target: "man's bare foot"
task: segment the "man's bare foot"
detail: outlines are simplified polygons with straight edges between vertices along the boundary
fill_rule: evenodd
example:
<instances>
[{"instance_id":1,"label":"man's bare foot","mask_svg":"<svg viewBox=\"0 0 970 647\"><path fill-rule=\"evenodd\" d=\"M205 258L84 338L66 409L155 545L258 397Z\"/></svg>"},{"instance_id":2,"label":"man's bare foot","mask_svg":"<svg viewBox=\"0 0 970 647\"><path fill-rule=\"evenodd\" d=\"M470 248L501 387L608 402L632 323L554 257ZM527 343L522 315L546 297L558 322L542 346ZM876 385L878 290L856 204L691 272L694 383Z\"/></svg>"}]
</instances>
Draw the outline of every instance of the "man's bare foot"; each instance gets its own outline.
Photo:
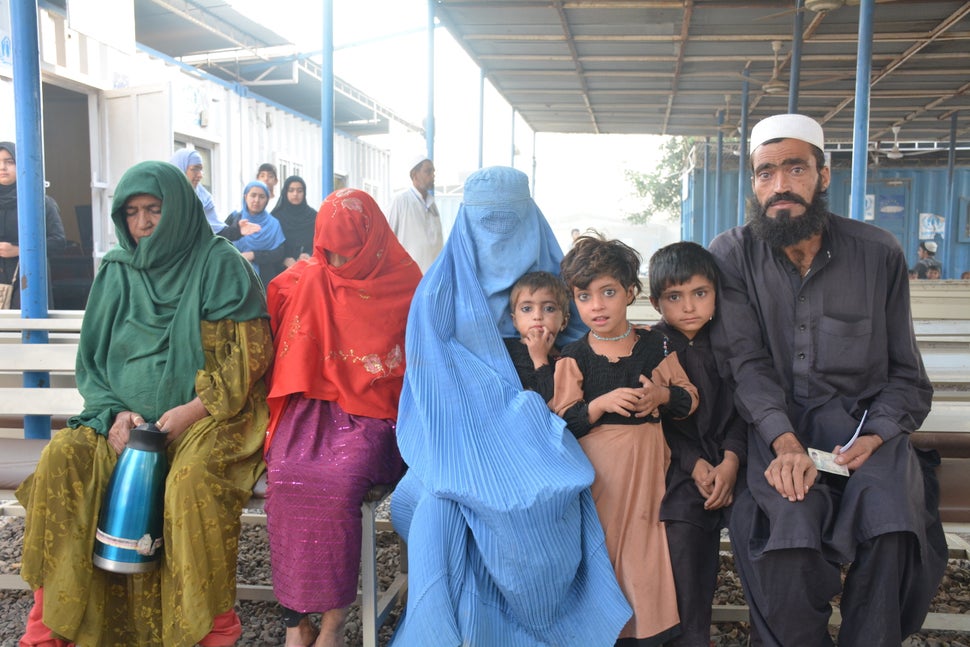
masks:
<instances>
[{"instance_id":1,"label":"man's bare foot","mask_svg":"<svg viewBox=\"0 0 970 647\"><path fill-rule=\"evenodd\" d=\"M304 616L299 625L296 627L286 629L285 643L285 647L312 647L319 634L311 622L308 616Z\"/></svg>"}]
</instances>

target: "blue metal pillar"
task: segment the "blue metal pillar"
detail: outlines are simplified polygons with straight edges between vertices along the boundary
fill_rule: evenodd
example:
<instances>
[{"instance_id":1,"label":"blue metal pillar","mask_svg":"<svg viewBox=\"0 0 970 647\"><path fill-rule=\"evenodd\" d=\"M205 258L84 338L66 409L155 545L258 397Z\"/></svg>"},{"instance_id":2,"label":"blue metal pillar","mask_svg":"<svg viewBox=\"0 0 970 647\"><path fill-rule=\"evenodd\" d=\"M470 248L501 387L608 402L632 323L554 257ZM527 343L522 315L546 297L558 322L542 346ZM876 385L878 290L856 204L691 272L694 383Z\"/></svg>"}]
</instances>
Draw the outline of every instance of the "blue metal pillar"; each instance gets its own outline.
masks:
<instances>
[{"instance_id":1,"label":"blue metal pillar","mask_svg":"<svg viewBox=\"0 0 970 647\"><path fill-rule=\"evenodd\" d=\"M748 179L747 165L748 167L747 144L749 100L749 71L746 67L743 71L744 78L742 86L740 131L739 135L738 178L738 192L737 225L742 226L745 221L745 202Z\"/></svg>"},{"instance_id":2,"label":"blue metal pillar","mask_svg":"<svg viewBox=\"0 0 970 647\"><path fill-rule=\"evenodd\" d=\"M711 239L724 230L725 220L725 215L721 207L720 196L721 198L721 179L723 168L723 132L722 128L724 121L724 110L719 110L717 114L717 124L718 128L716 156L714 214L714 227L710 237Z\"/></svg>"},{"instance_id":3,"label":"blue metal pillar","mask_svg":"<svg viewBox=\"0 0 970 647\"><path fill-rule=\"evenodd\" d=\"M794 21L790 73L788 113L798 113L798 108L801 58L802 53L804 12L804 0L797 0Z\"/></svg>"},{"instance_id":4,"label":"blue metal pillar","mask_svg":"<svg viewBox=\"0 0 970 647\"><path fill-rule=\"evenodd\" d=\"M10 3L12 49L14 78L17 187L21 314L22 318L46 318L48 314L48 280L44 189L43 128L37 0L23 0ZM51 416L26 416L24 420L24 434L26 438L50 438ZM50 377L48 372L24 372L23 378L24 387L50 387ZM24 343L47 343L49 334L45 331L24 332Z\"/></svg>"},{"instance_id":5,"label":"blue metal pillar","mask_svg":"<svg viewBox=\"0 0 970 647\"><path fill-rule=\"evenodd\" d=\"M509 166L513 168L515 167L515 122L516 112L515 108L512 108L511 117L511 135L510 137L511 141L510 162Z\"/></svg>"},{"instance_id":6,"label":"blue metal pillar","mask_svg":"<svg viewBox=\"0 0 970 647\"><path fill-rule=\"evenodd\" d=\"M874 0L861 0L859 15L853 139L852 168L850 206L850 218L864 221L868 156L868 133L871 65L873 30Z\"/></svg>"},{"instance_id":7,"label":"blue metal pillar","mask_svg":"<svg viewBox=\"0 0 970 647\"><path fill-rule=\"evenodd\" d=\"M531 179L531 195L534 199L535 193L535 183L537 163L536 150L536 133L537 132L533 131L532 140L532 156Z\"/></svg>"},{"instance_id":8,"label":"blue metal pillar","mask_svg":"<svg viewBox=\"0 0 970 647\"><path fill-rule=\"evenodd\" d=\"M702 201L701 223L695 234L700 236L694 240L705 246L710 242L711 238L709 234L712 229L710 222L709 193L710 165L710 156L709 151L710 141L710 137L705 137L704 144L703 195Z\"/></svg>"},{"instance_id":9,"label":"blue metal pillar","mask_svg":"<svg viewBox=\"0 0 970 647\"><path fill-rule=\"evenodd\" d=\"M958 114L955 110L950 119L950 138L948 154L948 184L947 211L945 215L942 262L944 270L942 278L959 278L960 271L955 262L955 256L958 231L957 227L958 213L955 171Z\"/></svg>"},{"instance_id":10,"label":"blue metal pillar","mask_svg":"<svg viewBox=\"0 0 970 647\"><path fill-rule=\"evenodd\" d=\"M434 93L435 85L434 81L435 61L434 57L435 25L435 0L428 0L428 79L427 114L425 126L426 135L427 157L432 160L434 159L434 140L435 136L434 109Z\"/></svg>"},{"instance_id":11,"label":"blue metal pillar","mask_svg":"<svg viewBox=\"0 0 970 647\"><path fill-rule=\"evenodd\" d=\"M484 69L480 67L479 92L479 112L478 135L478 169L483 169L484 127L484 99L485 73Z\"/></svg>"},{"instance_id":12,"label":"blue metal pillar","mask_svg":"<svg viewBox=\"0 0 970 647\"><path fill-rule=\"evenodd\" d=\"M329 196L334 190L334 76L333 65L334 40L333 31L333 0L324 0L323 6L321 90L322 163L321 167L323 196Z\"/></svg>"}]
</instances>

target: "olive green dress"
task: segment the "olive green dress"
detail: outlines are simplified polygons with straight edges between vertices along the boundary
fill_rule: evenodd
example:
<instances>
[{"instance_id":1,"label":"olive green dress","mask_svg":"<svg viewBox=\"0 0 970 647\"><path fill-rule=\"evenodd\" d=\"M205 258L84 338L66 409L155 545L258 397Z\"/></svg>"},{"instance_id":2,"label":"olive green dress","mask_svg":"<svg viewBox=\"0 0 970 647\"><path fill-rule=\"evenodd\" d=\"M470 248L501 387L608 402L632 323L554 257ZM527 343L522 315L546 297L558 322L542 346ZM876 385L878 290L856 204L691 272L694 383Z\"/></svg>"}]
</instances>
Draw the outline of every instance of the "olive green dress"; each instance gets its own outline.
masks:
<instances>
[{"instance_id":1,"label":"olive green dress","mask_svg":"<svg viewBox=\"0 0 970 647\"><path fill-rule=\"evenodd\" d=\"M48 443L35 472L16 493L26 510L22 576L35 589L43 588L43 624L57 635L84 647L149 646L181 647L194 645L211 631L214 617L233 608L241 508L263 468L262 449L268 417L263 378L273 355L264 293L250 266L227 241L213 236L194 191L178 168L163 162L142 162L125 173L116 188L112 214L119 244L105 255L93 285L80 336L76 377L86 407ZM157 571L135 575L110 574L92 565L97 520L107 483L118 456L106 439L118 413L132 411L151 423L198 396L209 414L188 428L167 449L170 470L166 480L163 535L164 553ZM137 242L128 229L127 199L146 194L161 199L159 218L152 229L136 229Z\"/></svg>"},{"instance_id":2,"label":"olive green dress","mask_svg":"<svg viewBox=\"0 0 970 647\"><path fill-rule=\"evenodd\" d=\"M104 437L88 427L66 428L56 434L42 456L37 472L23 484L16 494L27 510L22 576L34 588L45 587L44 624L58 634L84 646L194 645L211 630L212 617L233 607L241 509L262 469L262 448L268 415L261 376L270 363L272 349L268 321L202 323L206 366L197 379L198 394L211 415L192 425L168 450L170 469L166 482L164 524L164 554L158 571L129 576L110 573L94 567L91 560L101 500L117 456Z\"/></svg>"}]
</instances>

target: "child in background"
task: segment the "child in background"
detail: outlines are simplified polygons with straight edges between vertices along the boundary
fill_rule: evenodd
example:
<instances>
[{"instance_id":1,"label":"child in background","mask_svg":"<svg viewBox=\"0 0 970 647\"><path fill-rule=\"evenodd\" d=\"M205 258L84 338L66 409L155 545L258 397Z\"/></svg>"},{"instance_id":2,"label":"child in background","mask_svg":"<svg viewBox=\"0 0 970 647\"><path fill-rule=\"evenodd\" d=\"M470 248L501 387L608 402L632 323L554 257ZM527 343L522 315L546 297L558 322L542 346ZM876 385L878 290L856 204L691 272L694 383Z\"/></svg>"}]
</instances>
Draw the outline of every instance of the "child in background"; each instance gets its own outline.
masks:
<instances>
[{"instance_id":1,"label":"child in background","mask_svg":"<svg viewBox=\"0 0 970 647\"><path fill-rule=\"evenodd\" d=\"M719 272L713 256L700 245L690 242L678 242L658 250L649 261L650 302L663 318L653 329L663 334L666 352L676 354L689 379L698 389L701 402L693 416L678 420L662 412L663 430L672 453L660 518L664 521L673 568L682 633L667 645L678 647L707 647L710 643L711 607L719 564L720 531L727 525L736 481L743 476L741 465L746 455L747 426L735 410L733 390L720 378L710 342L708 323L714 316Z\"/></svg>"},{"instance_id":2,"label":"child in background","mask_svg":"<svg viewBox=\"0 0 970 647\"><path fill-rule=\"evenodd\" d=\"M565 329L569 319L569 294L565 285L557 276L543 270L525 274L512 286L509 299L513 324L521 338L503 338L524 389L538 392L548 402L553 396L553 365L560 352L555 343L558 334Z\"/></svg>"},{"instance_id":3,"label":"child in background","mask_svg":"<svg viewBox=\"0 0 970 647\"><path fill-rule=\"evenodd\" d=\"M565 347L555 369L555 395L549 406L566 420L569 430L576 436L595 470L592 493L606 537L607 547L620 586L634 610L634 615L624 628L615 645L644 647L664 643L680 633L674 579L660 508L670 453L662 433L660 410L675 418L687 417L697 407L698 393L679 364L676 353L665 354L663 333L633 328L625 313L642 288L638 275L640 256L636 251L619 241L588 235L578 238L561 263L561 274L572 294L582 321L590 328L589 334Z\"/></svg>"}]
</instances>

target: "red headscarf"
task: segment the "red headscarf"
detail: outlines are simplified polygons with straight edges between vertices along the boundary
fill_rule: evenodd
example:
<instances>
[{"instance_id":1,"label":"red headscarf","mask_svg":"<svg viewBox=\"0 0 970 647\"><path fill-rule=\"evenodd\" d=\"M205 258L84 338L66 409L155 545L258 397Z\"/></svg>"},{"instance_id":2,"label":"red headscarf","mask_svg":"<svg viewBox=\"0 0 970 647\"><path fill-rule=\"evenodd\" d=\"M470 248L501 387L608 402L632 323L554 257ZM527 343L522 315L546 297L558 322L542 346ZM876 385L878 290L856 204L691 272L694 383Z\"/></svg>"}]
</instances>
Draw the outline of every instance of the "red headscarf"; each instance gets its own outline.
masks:
<instances>
[{"instance_id":1,"label":"red headscarf","mask_svg":"<svg viewBox=\"0 0 970 647\"><path fill-rule=\"evenodd\" d=\"M267 438L267 447L289 394L303 393L308 398L337 402L347 413L377 418L396 418L405 365L404 360L405 325L412 296L421 276L419 268L399 243L371 195L356 189L341 189L327 197L316 216L313 255L309 260L300 261L271 281L266 292L274 335L275 356L268 399L271 415ZM350 259L336 268L327 261L327 250Z\"/></svg>"}]
</instances>

